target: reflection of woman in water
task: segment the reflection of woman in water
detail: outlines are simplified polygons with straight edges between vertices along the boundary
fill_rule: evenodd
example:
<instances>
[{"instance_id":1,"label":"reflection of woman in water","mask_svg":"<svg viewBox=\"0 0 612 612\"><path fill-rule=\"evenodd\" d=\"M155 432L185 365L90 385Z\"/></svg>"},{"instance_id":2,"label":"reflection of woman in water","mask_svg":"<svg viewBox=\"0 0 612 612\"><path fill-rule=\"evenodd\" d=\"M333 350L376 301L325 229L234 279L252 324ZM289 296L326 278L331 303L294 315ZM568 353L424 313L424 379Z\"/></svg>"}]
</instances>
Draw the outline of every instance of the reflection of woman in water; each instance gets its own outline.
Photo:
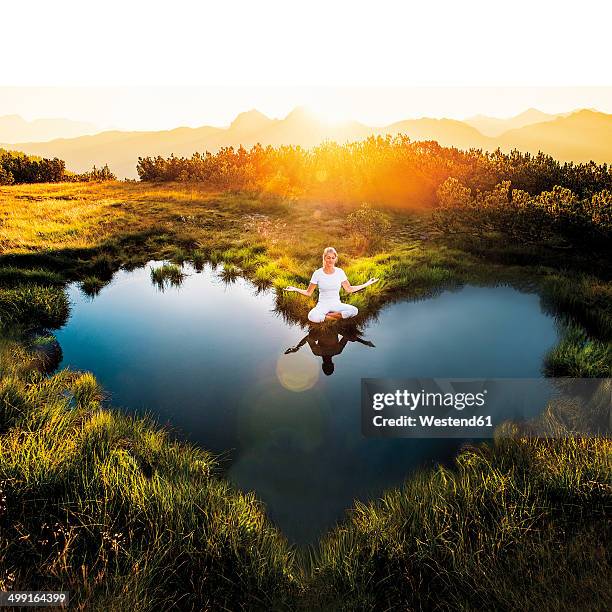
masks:
<instances>
[{"instance_id":1,"label":"reflection of woman in water","mask_svg":"<svg viewBox=\"0 0 612 612\"><path fill-rule=\"evenodd\" d=\"M297 352L304 344L308 343L313 354L322 357L322 370L327 375L331 375L334 370L334 365L332 357L341 353L348 342L358 342L367 346L374 347L372 342L361 339L355 329L344 331L339 341L338 334L333 328L312 328L309 333L297 345L286 350L285 354Z\"/></svg>"},{"instance_id":2,"label":"reflection of woman in water","mask_svg":"<svg viewBox=\"0 0 612 612\"><path fill-rule=\"evenodd\" d=\"M378 278L372 278L362 285L352 286L343 270L335 267L338 252L332 247L326 247L323 252L323 267L318 269L313 274L307 290L289 286L284 291L295 291L310 297L318 285L319 291L319 297L317 305L308 313L309 322L320 323L326 320L335 320L353 317L358 314L358 310L354 305L345 304L340 301L339 290L341 285L348 294L358 291L378 281Z\"/></svg>"}]
</instances>

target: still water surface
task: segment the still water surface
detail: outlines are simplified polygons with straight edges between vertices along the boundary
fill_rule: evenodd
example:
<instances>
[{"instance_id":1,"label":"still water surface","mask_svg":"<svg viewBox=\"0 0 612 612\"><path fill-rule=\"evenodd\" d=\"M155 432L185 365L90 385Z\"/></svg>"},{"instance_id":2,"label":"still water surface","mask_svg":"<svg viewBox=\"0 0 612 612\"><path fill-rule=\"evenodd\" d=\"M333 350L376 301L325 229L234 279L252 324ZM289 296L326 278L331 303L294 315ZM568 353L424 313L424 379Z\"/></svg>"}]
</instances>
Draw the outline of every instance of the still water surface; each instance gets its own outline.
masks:
<instances>
[{"instance_id":1,"label":"still water surface","mask_svg":"<svg viewBox=\"0 0 612 612\"><path fill-rule=\"evenodd\" d=\"M360 429L360 379L368 377L409 378L424 377L540 377L543 356L559 339L554 319L542 312L539 296L504 286L487 288L468 286L423 301L391 303L362 330L362 335L341 339L338 335L308 336L308 329L287 322L275 311L272 291L259 292L244 278L226 285L209 266L199 273L185 265L187 275L181 286L158 290L149 277L153 261L143 269L118 272L94 299L84 295L76 284L68 288L73 311L67 324L56 335L64 353L61 365L93 371L109 393L113 404L128 411L147 411L180 435L223 456L229 479L243 490L253 490L266 503L269 516L291 540L301 544L313 542L340 519L356 498L364 502L401 483L410 472L422 466L451 459L462 441L433 439L364 439ZM331 375L324 373L322 354L333 354ZM331 370L330 359L326 358L325 371Z\"/></svg>"}]
</instances>

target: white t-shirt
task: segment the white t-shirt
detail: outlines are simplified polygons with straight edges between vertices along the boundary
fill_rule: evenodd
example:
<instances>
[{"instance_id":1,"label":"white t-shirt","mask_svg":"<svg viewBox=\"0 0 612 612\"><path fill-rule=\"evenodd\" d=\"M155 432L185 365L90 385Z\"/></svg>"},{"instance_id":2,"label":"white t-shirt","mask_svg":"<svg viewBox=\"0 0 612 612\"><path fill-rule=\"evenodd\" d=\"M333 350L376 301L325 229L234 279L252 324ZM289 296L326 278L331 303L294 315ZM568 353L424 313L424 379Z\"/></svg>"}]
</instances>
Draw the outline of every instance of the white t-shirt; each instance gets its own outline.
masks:
<instances>
[{"instance_id":1,"label":"white t-shirt","mask_svg":"<svg viewBox=\"0 0 612 612\"><path fill-rule=\"evenodd\" d=\"M319 293L318 302L335 302L340 301L339 291L343 281L347 280L347 276L341 268L335 267L333 274L328 274L324 272L322 268L317 269L313 274L310 282L318 285Z\"/></svg>"}]
</instances>

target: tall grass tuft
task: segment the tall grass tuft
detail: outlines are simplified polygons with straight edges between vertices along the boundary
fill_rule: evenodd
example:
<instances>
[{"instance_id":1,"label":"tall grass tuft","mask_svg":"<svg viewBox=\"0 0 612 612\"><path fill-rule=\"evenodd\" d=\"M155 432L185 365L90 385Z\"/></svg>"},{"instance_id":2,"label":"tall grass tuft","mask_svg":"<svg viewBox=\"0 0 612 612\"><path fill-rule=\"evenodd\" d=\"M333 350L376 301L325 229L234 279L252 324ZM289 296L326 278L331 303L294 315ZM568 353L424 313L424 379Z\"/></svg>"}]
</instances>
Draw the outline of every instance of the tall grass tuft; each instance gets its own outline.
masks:
<instances>
[{"instance_id":1,"label":"tall grass tuft","mask_svg":"<svg viewBox=\"0 0 612 612\"><path fill-rule=\"evenodd\" d=\"M174 262L178 264L179 266L189 259L189 254L184 248L177 246L173 246L171 252L170 259Z\"/></svg>"},{"instance_id":2,"label":"tall grass tuft","mask_svg":"<svg viewBox=\"0 0 612 612\"><path fill-rule=\"evenodd\" d=\"M77 406L85 408L97 408L100 404L103 398L103 392L93 374L89 372L85 372L72 381L71 387L71 391Z\"/></svg>"},{"instance_id":3,"label":"tall grass tuft","mask_svg":"<svg viewBox=\"0 0 612 612\"><path fill-rule=\"evenodd\" d=\"M80 282L81 289L86 296L94 297L98 295L107 282L95 276L87 276Z\"/></svg>"},{"instance_id":4,"label":"tall grass tuft","mask_svg":"<svg viewBox=\"0 0 612 612\"><path fill-rule=\"evenodd\" d=\"M612 340L612 313L610 309L610 303L612 299L612 289L610 285L595 277L582 274L554 274L547 275L542 285L544 305L557 315L561 315L567 321L578 321L590 334L605 340Z\"/></svg>"},{"instance_id":5,"label":"tall grass tuft","mask_svg":"<svg viewBox=\"0 0 612 612\"><path fill-rule=\"evenodd\" d=\"M208 258L208 255L206 251L200 249L194 250L191 255L191 261L196 271L201 271Z\"/></svg>"},{"instance_id":6,"label":"tall grass tuft","mask_svg":"<svg viewBox=\"0 0 612 612\"><path fill-rule=\"evenodd\" d=\"M221 272L220 275L224 282L229 283L233 283L240 276L241 272L240 268L230 263L225 263Z\"/></svg>"},{"instance_id":7,"label":"tall grass tuft","mask_svg":"<svg viewBox=\"0 0 612 612\"><path fill-rule=\"evenodd\" d=\"M158 268L151 269L151 280L162 292L169 286L177 287L180 286L185 276L181 268L175 264L167 263Z\"/></svg>"},{"instance_id":8,"label":"tall grass tuft","mask_svg":"<svg viewBox=\"0 0 612 612\"><path fill-rule=\"evenodd\" d=\"M62 286L47 286L32 284L26 284L13 288L0 288L0 326L7 327L12 326L27 325L31 327L41 327L56 328L62 326L68 318L69 312L69 302Z\"/></svg>"},{"instance_id":9,"label":"tall grass tuft","mask_svg":"<svg viewBox=\"0 0 612 612\"><path fill-rule=\"evenodd\" d=\"M612 344L589 337L583 328L574 324L563 325L563 334L559 343L546 355L543 368L546 375L553 377L567 376L579 378L597 378L612 377Z\"/></svg>"},{"instance_id":10,"label":"tall grass tuft","mask_svg":"<svg viewBox=\"0 0 612 612\"><path fill-rule=\"evenodd\" d=\"M282 271L277 261L269 261L271 262L264 263L256 268L251 277L253 281L259 286L264 286L266 287L272 284L274 280Z\"/></svg>"}]
</instances>

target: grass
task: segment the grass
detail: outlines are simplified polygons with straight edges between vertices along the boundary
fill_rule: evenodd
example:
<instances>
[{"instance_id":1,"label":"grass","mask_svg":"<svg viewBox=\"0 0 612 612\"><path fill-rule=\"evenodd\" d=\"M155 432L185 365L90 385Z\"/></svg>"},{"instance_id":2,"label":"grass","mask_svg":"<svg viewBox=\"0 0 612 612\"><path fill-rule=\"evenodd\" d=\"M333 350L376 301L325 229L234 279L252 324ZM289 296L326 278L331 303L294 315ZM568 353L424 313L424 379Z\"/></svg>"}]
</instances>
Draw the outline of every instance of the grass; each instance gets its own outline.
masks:
<instances>
[{"instance_id":1,"label":"grass","mask_svg":"<svg viewBox=\"0 0 612 612\"><path fill-rule=\"evenodd\" d=\"M191 261L196 271L201 271L204 265L207 261L207 253L199 250L195 250L191 255Z\"/></svg>"},{"instance_id":2,"label":"grass","mask_svg":"<svg viewBox=\"0 0 612 612\"><path fill-rule=\"evenodd\" d=\"M62 286L44 286L32 284L26 284L14 288L0 289L0 327L7 327L32 324L39 326L55 328L64 324L68 317L69 311L69 302Z\"/></svg>"},{"instance_id":3,"label":"grass","mask_svg":"<svg viewBox=\"0 0 612 612\"><path fill-rule=\"evenodd\" d=\"M501 439L492 447L469 448L459 454L454 466L420 473L379 501L357 506L349 519L322 540L309 563L302 560L267 519L263 507L252 495L233 490L221 477L215 458L205 451L173 440L150 420L131 418L103 406L104 393L92 375L64 370L47 377L40 353L58 356L48 330L64 324L69 312L64 283L77 280L93 296L121 265L130 269L153 259L170 261L151 273L153 283L180 283L182 263L221 265L220 276L229 282L241 275L275 292L276 306L286 319L303 323L315 300L281 290L288 285L306 286L325 246L334 245L353 285L377 276L382 281L346 299L358 307L362 323L394 299L421 299L462 284L509 284L541 294L543 307L560 319L562 339L545 360L548 375L610 376L612 326L610 277L584 269L568 259L502 245L464 244L430 233L426 216L391 211L389 233L375 245L354 238L347 230L348 205L258 198L255 194L214 192L192 184L111 183L0 187L0 318L0 541L0 589L66 589L74 592L75 609L233 609L411 609L432 610L610 608L610 558L601 543L608 540L610 440L573 437L557 440ZM553 422L583 423L584 417L569 409L548 415Z\"/></svg>"},{"instance_id":4,"label":"grass","mask_svg":"<svg viewBox=\"0 0 612 612\"><path fill-rule=\"evenodd\" d=\"M230 283L234 282L240 275L241 271L238 267L231 263L225 263L221 272L220 276L226 283Z\"/></svg>"},{"instance_id":5,"label":"grass","mask_svg":"<svg viewBox=\"0 0 612 612\"><path fill-rule=\"evenodd\" d=\"M404 487L386 494L381 501L355 507L348 523L341 526L325 538L312 560L311 589L324 608L339 610L381 610L404 609L427 610L526 610L561 609L570 602L574 609L606 609L612 595L612 574L603 543L612 535L606 514L610 511L609 460L612 442L599 438L568 438L552 441L520 438L499 440L495 447L483 446L462 451L453 469L439 467L411 478Z\"/></svg>"},{"instance_id":6,"label":"grass","mask_svg":"<svg viewBox=\"0 0 612 612\"><path fill-rule=\"evenodd\" d=\"M0 383L1 422L0 473L3 499L0 538L0 589L70 589L74 609L111 609L125 606L126 596L136 610L172 609L279 609L296 587L291 571L293 554L284 538L266 521L262 508L252 494L241 494L217 477L217 462L205 451L170 440L167 433L146 420L132 418L101 407L102 391L92 374L63 371L50 378L32 374L26 379L5 375Z\"/></svg>"},{"instance_id":7,"label":"grass","mask_svg":"<svg viewBox=\"0 0 612 612\"><path fill-rule=\"evenodd\" d=\"M95 276L86 276L81 282L81 289L87 296L94 297L99 294L102 289L107 283L103 280Z\"/></svg>"},{"instance_id":8,"label":"grass","mask_svg":"<svg viewBox=\"0 0 612 612\"><path fill-rule=\"evenodd\" d=\"M259 286L268 286L272 284L281 271L278 266L277 262L268 262L257 267L254 272L252 277L254 282Z\"/></svg>"},{"instance_id":9,"label":"grass","mask_svg":"<svg viewBox=\"0 0 612 612\"><path fill-rule=\"evenodd\" d=\"M577 325L569 325L564 328L564 332L561 341L546 355L544 363L544 371L547 376L558 377L566 376L580 378L612 378L612 345L608 342L600 341L589 337L583 328Z\"/></svg>"},{"instance_id":10,"label":"grass","mask_svg":"<svg viewBox=\"0 0 612 612\"><path fill-rule=\"evenodd\" d=\"M166 263L160 267L152 269L150 273L152 282L162 291L168 286L172 286L176 287L180 286L184 279L185 275L180 267L173 263L168 264Z\"/></svg>"},{"instance_id":11,"label":"grass","mask_svg":"<svg viewBox=\"0 0 612 612\"><path fill-rule=\"evenodd\" d=\"M0 268L0 286L5 287L15 287L24 284L53 285L62 285L65 279L56 272L50 271L43 268L33 269L24 269L13 266Z\"/></svg>"},{"instance_id":12,"label":"grass","mask_svg":"<svg viewBox=\"0 0 612 612\"><path fill-rule=\"evenodd\" d=\"M567 322L578 321L590 335L608 341L612 341L612 284L590 274L578 273L570 273L562 274L556 272L545 275L542 285L542 289L545 305L557 314L561 314Z\"/></svg>"}]
</instances>

